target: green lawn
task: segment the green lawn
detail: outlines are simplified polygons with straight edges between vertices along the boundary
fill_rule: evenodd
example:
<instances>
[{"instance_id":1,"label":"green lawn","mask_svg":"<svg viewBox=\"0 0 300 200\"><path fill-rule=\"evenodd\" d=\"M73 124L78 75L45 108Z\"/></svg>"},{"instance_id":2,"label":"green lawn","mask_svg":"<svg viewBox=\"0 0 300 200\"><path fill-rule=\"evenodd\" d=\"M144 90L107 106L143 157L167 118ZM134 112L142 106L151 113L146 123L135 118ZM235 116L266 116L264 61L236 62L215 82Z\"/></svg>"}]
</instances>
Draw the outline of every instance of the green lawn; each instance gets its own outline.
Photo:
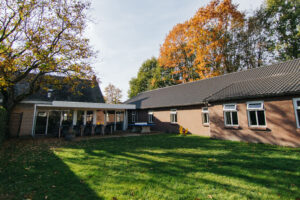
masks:
<instances>
[{"instance_id":1,"label":"green lawn","mask_svg":"<svg viewBox=\"0 0 300 200\"><path fill-rule=\"evenodd\" d=\"M166 199L240 199L300 199L300 149L258 144L252 144L215 140L194 136L180 136L167 134L147 136L88 140L77 142L65 142L56 140L40 141L42 140L13 141L0 151L0 199L53 199L57 200L66 199L112 199L116 200L127 199L151 199L155 200Z\"/></svg>"}]
</instances>

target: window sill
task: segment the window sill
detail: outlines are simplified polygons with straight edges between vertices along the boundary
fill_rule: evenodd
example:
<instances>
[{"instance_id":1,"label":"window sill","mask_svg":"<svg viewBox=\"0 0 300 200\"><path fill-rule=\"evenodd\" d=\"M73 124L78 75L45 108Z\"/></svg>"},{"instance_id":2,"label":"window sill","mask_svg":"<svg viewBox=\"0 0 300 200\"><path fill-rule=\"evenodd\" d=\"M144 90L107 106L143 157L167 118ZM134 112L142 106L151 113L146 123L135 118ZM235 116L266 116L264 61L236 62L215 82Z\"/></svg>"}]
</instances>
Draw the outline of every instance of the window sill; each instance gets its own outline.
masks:
<instances>
[{"instance_id":1,"label":"window sill","mask_svg":"<svg viewBox=\"0 0 300 200\"><path fill-rule=\"evenodd\" d=\"M203 124L204 127L209 127L209 124Z\"/></svg>"},{"instance_id":2,"label":"window sill","mask_svg":"<svg viewBox=\"0 0 300 200\"><path fill-rule=\"evenodd\" d=\"M249 127L250 130L259 131L269 131L271 130L266 127Z\"/></svg>"},{"instance_id":3,"label":"window sill","mask_svg":"<svg viewBox=\"0 0 300 200\"><path fill-rule=\"evenodd\" d=\"M170 124L177 125L177 122L170 122Z\"/></svg>"},{"instance_id":4,"label":"window sill","mask_svg":"<svg viewBox=\"0 0 300 200\"><path fill-rule=\"evenodd\" d=\"M223 128L227 129L231 129L236 130L243 129L239 126L226 126Z\"/></svg>"}]
</instances>

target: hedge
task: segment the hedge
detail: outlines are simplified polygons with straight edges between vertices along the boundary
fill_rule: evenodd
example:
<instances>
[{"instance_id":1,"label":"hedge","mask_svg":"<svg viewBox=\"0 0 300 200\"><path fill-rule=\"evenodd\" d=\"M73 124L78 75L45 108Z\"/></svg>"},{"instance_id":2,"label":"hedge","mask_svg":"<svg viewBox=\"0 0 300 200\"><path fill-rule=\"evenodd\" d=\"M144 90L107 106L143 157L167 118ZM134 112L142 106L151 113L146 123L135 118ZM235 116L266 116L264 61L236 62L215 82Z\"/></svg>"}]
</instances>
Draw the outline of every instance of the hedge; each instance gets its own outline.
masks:
<instances>
[{"instance_id":1,"label":"hedge","mask_svg":"<svg viewBox=\"0 0 300 200\"><path fill-rule=\"evenodd\" d=\"M7 115L6 114L6 110L2 107L0 107L0 145L3 141L5 136L6 126L6 119Z\"/></svg>"}]
</instances>

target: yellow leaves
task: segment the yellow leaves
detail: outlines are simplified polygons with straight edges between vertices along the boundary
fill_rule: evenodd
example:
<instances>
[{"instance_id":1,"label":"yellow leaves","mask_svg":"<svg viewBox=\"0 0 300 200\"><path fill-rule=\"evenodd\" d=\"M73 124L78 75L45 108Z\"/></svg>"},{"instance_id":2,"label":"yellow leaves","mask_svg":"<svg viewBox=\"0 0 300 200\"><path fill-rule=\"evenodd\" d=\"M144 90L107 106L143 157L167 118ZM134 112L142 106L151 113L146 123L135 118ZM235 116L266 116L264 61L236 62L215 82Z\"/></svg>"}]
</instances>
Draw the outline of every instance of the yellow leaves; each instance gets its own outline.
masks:
<instances>
[{"instance_id":1,"label":"yellow leaves","mask_svg":"<svg viewBox=\"0 0 300 200\"><path fill-rule=\"evenodd\" d=\"M177 24L169 33L160 49L159 63L160 65L168 68L172 68L179 74L188 81L190 81L212 76L219 75L225 71L217 66L225 67L224 65L226 56L223 52L228 41L226 34L230 32L233 29L241 27L244 21L244 15L238 11L236 5L232 4L231 0L213 0L205 7L199 8L199 9L192 18L182 24ZM194 69L194 71L198 73L198 76L193 76L190 69Z\"/></svg>"}]
</instances>

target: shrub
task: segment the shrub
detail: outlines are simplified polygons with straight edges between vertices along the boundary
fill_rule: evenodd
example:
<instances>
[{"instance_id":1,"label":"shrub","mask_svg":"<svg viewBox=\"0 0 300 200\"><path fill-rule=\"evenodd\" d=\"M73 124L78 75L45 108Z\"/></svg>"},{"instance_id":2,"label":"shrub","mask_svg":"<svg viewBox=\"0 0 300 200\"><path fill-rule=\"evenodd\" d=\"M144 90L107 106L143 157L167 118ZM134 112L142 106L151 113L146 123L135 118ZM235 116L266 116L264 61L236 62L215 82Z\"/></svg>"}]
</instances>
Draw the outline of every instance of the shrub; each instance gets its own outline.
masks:
<instances>
[{"instance_id":1,"label":"shrub","mask_svg":"<svg viewBox=\"0 0 300 200\"><path fill-rule=\"evenodd\" d=\"M6 126L6 122L7 118L6 120L7 115L6 114L6 110L2 107L0 107L0 145L3 141L5 136Z\"/></svg>"}]
</instances>

